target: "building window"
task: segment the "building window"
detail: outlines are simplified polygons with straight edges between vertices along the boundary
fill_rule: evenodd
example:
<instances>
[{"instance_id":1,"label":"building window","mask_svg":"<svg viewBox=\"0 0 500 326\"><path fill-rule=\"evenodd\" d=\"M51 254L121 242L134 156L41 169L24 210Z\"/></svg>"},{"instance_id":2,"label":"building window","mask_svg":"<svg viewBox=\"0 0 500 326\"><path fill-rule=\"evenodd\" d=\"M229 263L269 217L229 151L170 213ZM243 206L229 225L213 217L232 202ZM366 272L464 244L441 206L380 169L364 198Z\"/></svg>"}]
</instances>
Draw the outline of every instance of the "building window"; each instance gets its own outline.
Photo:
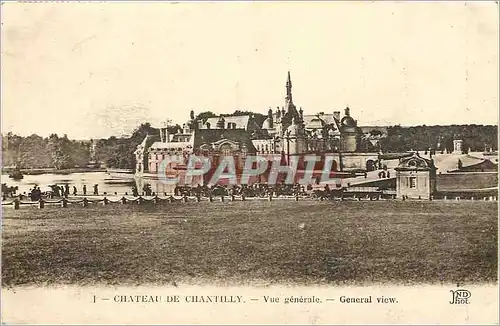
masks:
<instances>
[{"instance_id":1,"label":"building window","mask_svg":"<svg viewBox=\"0 0 500 326\"><path fill-rule=\"evenodd\" d=\"M409 188L416 188L416 184L417 180L416 179L418 178L414 177L409 177Z\"/></svg>"}]
</instances>

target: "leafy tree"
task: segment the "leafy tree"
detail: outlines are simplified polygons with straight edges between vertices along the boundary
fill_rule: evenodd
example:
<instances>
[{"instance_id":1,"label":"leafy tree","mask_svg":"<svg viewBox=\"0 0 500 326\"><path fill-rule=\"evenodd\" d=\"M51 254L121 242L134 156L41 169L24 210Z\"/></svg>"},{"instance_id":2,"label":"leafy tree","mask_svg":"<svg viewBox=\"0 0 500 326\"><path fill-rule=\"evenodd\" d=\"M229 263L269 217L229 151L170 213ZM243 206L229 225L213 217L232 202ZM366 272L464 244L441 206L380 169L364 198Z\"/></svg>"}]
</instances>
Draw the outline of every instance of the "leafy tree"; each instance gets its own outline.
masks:
<instances>
[{"instance_id":1,"label":"leafy tree","mask_svg":"<svg viewBox=\"0 0 500 326\"><path fill-rule=\"evenodd\" d=\"M52 159L49 152L47 150L47 140L37 135L33 134L33 135L23 138L19 146L19 168L37 168L50 167L52 164Z\"/></svg>"}]
</instances>

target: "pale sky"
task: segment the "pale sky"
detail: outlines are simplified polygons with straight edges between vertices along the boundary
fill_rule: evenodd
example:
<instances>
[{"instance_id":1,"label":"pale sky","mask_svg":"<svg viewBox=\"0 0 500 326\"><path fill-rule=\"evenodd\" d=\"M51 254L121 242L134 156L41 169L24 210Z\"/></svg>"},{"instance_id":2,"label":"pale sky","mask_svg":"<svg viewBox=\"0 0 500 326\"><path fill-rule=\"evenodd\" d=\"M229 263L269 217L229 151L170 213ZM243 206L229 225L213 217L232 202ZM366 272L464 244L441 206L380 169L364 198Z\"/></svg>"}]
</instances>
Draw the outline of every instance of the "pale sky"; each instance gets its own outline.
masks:
<instances>
[{"instance_id":1,"label":"pale sky","mask_svg":"<svg viewBox=\"0 0 500 326\"><path fill-rule=\"evenodd\" d=\"M342 2L178 3L7 3L2 5L2 132L12 131L22 135L37 134L46 136L53 132L79 139L97 138L130 133L140 122L149 122L157 126L167 119L181 124L188 119L190 110L229 113L239 108L266 113L269 107L284 106L286 73L291 70L295 105L303 107L305 114L340 112L348 105L360 125L498 124L499 29L498 6L495 2L406 2Z\"/></svg>"}]
</instances>

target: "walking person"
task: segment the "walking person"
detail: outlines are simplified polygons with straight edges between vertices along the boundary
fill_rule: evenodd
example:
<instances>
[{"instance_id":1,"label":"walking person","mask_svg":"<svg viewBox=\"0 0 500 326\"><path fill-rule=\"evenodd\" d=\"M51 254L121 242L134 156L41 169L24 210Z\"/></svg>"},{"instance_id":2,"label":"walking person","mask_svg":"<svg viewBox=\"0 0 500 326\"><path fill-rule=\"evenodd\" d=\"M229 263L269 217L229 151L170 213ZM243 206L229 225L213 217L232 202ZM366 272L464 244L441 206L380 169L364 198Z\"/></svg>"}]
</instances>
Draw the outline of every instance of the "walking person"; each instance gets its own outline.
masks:
<instances>
[{"instance_id":1,"label":"walking person","mask_svg":"<svg viewBox=\"0 0 500 326\"><path fill-rule=\"evenodd\" d=\"M96 184L93 186L94 190L94 195L98 195L98 185Z\"/></svg>"},{"instance_id":2,"label":"walking person","mask_svg":"<svg viewBox=\"0 0 500 326\"><path fill-rule=\"evenodd\" d=\"M77 190L76 186L73 186L73 196L76 196L77 194Z\"/></svg>"}]
</instances>

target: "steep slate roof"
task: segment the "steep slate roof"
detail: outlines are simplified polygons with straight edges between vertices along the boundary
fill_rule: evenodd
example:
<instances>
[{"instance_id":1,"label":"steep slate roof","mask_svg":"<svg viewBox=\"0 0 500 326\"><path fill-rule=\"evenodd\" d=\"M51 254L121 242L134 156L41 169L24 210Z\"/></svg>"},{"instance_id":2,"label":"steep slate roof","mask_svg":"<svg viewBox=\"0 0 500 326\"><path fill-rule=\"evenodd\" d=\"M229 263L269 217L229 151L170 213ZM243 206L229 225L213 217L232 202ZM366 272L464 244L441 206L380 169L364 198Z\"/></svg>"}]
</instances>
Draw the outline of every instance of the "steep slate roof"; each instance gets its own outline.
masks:
<instances>
[{"instance_id":1,"label":"steep slate roof","mask_svg":"<svg viewBox=\"0 0 500 326\"><path fill-rule=\"evenodd\" d=\"M246 146L249 153L256 152L256 150L251 140L249 132L243 129L201 129L194 132L194 137L193 144L194 148L199 148L202 144L209 143L207 144L214 143L222 139L227 139L232 141L241 143L241 144Z\"/></svg>"},{"instance_id":2,"label":"steep slate roof","mask_svg":"<svg viewBox=\"0 0 500 326\"><path fill-rule=\"evenodd\" d=\"M156 142L151 145L150 149L151 151L163 149L171 149L182 148L183 150L190 147L191 146L192 149L192 143L190 142Z\"/></svg>"},{"instance_id":3,"label":"steep slate roof","mask_svg":"<svg viewBox=\"0 0 500 326\"><path fill-rule=\"evenodd\" d=\"M319 118L324 121L326 125L333 124L335 127L335 129L339 130L339 125L340 121L338 121L335 119L333 114L321 114L323 115L319 115ZM315 115L303 115L303 120L306 128L308 128L308 125L310 125L312 121L318 119L318 115L313 114Z\"/></svg>"},{"instance_id":4,"label":"steep slate roof","mask_svg":"<svg viewBox=\"0 0 500 326\"><path fill-rule=\"evenodd\" d=\"M243 129L247 130L249 125L250 117L249 115L242 115L240 116L225 116L223 117L225 122L225 128L227 128L227 123L232 123L236 124L236 129ZM207 123L210 123L210 128L214 130L217 126L217 122L218 122L220 117L214 117L212 118L208 118L204 123L204 127L206 127Z\"/></svg>"}]
</instances>

